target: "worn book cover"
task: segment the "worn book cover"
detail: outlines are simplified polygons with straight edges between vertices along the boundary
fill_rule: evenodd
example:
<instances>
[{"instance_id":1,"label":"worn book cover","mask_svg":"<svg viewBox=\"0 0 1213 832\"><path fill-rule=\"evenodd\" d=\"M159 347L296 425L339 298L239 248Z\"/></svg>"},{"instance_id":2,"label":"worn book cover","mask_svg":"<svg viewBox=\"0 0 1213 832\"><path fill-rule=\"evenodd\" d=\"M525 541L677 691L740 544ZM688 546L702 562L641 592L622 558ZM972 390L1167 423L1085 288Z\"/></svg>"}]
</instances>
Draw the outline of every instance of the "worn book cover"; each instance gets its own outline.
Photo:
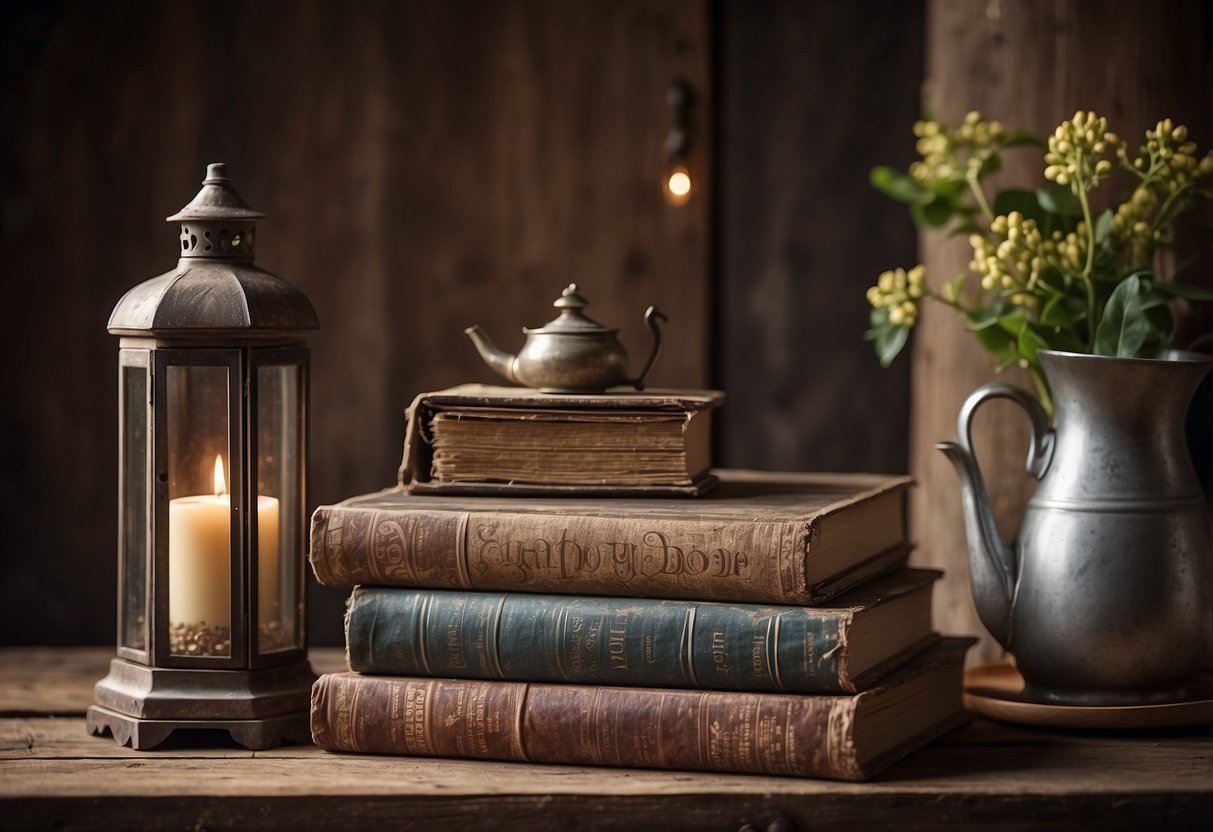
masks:
<instances>
[{"instance_id":1,"label":"worn book cover","mask_svg":"<svg viewBox=\"0 0 1213 832\"><path fill-rule=\"evenodd\" d=\"M684 769L865 780L963 720L962 665L969 639L945 639L864 692L847 696L705 691L361 675L353 673L322 675L313 687L311 714L313 740L322 750L670 769Z\"/></svg>"},{"instance_id":2,"label":"worn book cover","mask_svg":"<svg viewBox=\"0 0 1213 832\"><path fill-rule=\"evenodd\" d=\"M836 600L815 608L647 599L370 587L355 587L345 616L348 668L361 673L617 685L814 693L855 692L873 684L880 675L931 644L937 637L931 630L931 586L943 573L929 570L906 569L868 583Z\"/></svg>"},{"instance_id":3,"label":"worn book cover","mask_svg":"<svg viewBox=\"0 0 1213 832\"><path fill-rule=\"evenodd\" d=\"M443 493L524 495L557 494L700 496L716 484L711 471L711 415L723 403L724 393L708 390L617 390L602 394L551 394L525 388L469 384L419 395L406 412L406 439L399 474L399 485L414 493Z\"/></svg>"},{"instance_id":4,"label":"worn book cover","mask_svg":"<svg viewBox=\"0 0 1213 832\"><path fill-rule=\"evenodd\" d=\"M856 474L804 474L718 470L720 486L695 502L677 498L517 498L419 495L395 488L318 508L311 519L310 558L315 577L326 586L369 585L735 601L801 605L817 604L903 564L907 555L906 500L909 477Z\"/></svg>"}]
</instances>

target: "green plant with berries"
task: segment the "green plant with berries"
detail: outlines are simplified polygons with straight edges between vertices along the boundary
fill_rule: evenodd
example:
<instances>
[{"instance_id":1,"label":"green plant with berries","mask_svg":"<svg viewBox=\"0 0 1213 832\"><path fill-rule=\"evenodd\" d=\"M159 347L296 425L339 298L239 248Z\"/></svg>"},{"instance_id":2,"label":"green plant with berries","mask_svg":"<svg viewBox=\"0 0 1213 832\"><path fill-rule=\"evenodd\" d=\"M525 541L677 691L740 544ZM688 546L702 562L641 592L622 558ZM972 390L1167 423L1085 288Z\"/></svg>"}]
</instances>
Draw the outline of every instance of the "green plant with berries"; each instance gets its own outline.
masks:
<instances>
[{"instance_id":1,"label":"green plant with berries","mask_svg":"<svg viewBox=\"0 0 1213 832\"><path fill-rule=\"evenodd\" d=\"M996 357L998 370L1016 364L1029 371L1050 414L1052 402L1037 354L1039 349L1122 356L1146 356L1170 345L1174 327L1173 306L1190 301L1213 301L1213 290L1177 283L1162 273L1160 253L1174 245L1177 221L1191 218L1199 204L1213 198L1213 153L1199 159L1186 127L1165 119L1155 124L1134 156L1109 129L1106 118L1080 111L1057 127L1046 143L1026 133L1005 131L1001 124L972 111L955 130L934 119L914 124L919 159L903 174L885 166L872 169L871 184L906 205L918 226L967 235L972 251L969 272L933 289L922 266L885 271L867 292L871 326L867 334L884 366L892 362L905 345L923 302L930 299L957 310L983 347ZM1044 185L1036 190L1006 189L988 197L983 182L1000 168L1002 152L1014 147L1044 148ZM1133 187L1125 200L1096 214L1091 196L1119 168L1129 174Z\"/></svg>"}]
</instances>

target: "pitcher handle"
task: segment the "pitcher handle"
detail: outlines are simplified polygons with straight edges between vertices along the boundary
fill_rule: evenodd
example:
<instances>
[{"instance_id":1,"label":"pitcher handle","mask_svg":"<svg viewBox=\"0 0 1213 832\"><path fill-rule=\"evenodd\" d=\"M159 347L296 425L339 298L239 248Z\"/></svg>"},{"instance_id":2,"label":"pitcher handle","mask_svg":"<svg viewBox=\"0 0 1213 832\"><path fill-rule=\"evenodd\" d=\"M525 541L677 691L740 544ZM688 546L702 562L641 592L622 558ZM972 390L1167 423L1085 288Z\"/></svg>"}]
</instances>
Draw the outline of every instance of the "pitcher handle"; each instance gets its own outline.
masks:
<instances>
[{"instance_id":1,"label":"pitcher handle","mask_svg":"<svg viewBox=\"0 0 1213 832\"><path fill-rule=\"evenodd\" d=\"M972 421L978 407L986 401L1001 398L1010 400L1019 405L1028 415L1031 426L1030 442L1025 466L1027 471L1037 479L1041 479L1048 468L1052 458L1054 447L1054 432L1050 429L1048 416L1035 396L1020 388L1002 383L989 383L975 390L965 401L958 416L957 429L960 442L965 451L975 457L972 445Z\"/></svg>"},{"instance_id":2,"label":"pitcher handle","mask_svg":"<svg viewBox=\"0 0 1213 832\"><path fill-rule=\"evenodd\" d=\"M624 383L633 385L636 390L644 390L643 380L657 358L661 344L661 332L657 322L659 320L668 323L668 317L655 306L649 306L645 313L644 320L653 334L653 346L646 362L637 377L633 380L629 380Z\"/></svg>"},{"instance_id":3,"label":"pitcher handle","mask_svg":"<svg viewBox=\"0 0 1213 832\"><path fill-rule=\"evenodd\" d=\"M958 442L943 442L936 445L954 465L960 478L970 565L970 581L981 620L1002 646L1010 649L1012 640L1013 609L1019 575L1016 551L1003 540L996 523L986 487L972 447L972 421L978 407L991 398L1006 398L1020 405L1030 417L1032 432L1026 468L1038 479L1043 476L1052 458L1054 439L1046 414L1037 400L1023 389L1000 383L991 383L978 388L965 400L958 418Z\"/></svg>"}]
</instances>

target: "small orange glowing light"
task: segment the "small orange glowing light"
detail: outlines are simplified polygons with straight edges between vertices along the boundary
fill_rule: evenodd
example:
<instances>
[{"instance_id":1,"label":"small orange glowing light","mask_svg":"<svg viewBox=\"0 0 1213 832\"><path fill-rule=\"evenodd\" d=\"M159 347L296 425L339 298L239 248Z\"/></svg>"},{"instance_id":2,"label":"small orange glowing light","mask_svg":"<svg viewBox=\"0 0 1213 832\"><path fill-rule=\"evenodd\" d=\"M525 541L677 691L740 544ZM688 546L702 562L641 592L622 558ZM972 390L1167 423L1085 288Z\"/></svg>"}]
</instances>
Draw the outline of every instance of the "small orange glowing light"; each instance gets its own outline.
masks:
<instances>
[{"instance_id":1,"label":"small orange glowing light","mask_svg":"<svg viewBox=\"0 0 1213 832\"><path fill-rule=\"evenodd\" d=\"M220 455L216 455L214 470L214 493L217 498L227 493L226 480L225 480L223 463Z\"/></svg>"},{"instance_id":2,"label":"small orange glowing light","mask_svg":"<svg viewBox=\"0 0 1213 832\"><path fill-rule=\"evenodd\" d=\"M664 190L667 201L671 204L677 206L684 205L690 200L692 189L692 181L688 169L683 165L678 165L671 170L667 177Z\"/></svg>"},{"instance_id":3,"label":"small orange glowing light","mask_svg":"<svg viewBox=\"0 0 1213 832\"><path fill-rule=\"evenodd\" d=\"M691 190L691 181L689 176L685 171L677 170L670 175L668 182L668 186L671 193L676 196L688 196Z\"/></svg>"}]
</instances>

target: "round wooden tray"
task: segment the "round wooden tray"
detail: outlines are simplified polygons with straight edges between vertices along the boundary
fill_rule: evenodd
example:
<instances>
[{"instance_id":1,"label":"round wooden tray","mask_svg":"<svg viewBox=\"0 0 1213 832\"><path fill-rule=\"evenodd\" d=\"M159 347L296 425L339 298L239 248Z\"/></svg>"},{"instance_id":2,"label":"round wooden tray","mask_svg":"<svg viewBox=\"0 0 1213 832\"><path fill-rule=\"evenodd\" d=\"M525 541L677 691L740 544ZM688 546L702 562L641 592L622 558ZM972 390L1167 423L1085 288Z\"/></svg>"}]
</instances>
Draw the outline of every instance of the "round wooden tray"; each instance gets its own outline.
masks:
<instances>
[{"instance_id":1,"label":"round wooden tray","mask_svg":"<svg viewBox=\"0 0 1213 832\"><path fill-rule=\"evenodd\" d=\"M1150 728L1193 725L1213 722L1213 699L1205 693L1193 698L1172 703L1132 706L1086 706L1062 705L1032 701L1025 696L1023 679L1015 667L1008 664L994 664L968 670L965 674L964 704L969 711L992 719L1023 724L1069 728Z\"/></svg>"}]
</instances>

